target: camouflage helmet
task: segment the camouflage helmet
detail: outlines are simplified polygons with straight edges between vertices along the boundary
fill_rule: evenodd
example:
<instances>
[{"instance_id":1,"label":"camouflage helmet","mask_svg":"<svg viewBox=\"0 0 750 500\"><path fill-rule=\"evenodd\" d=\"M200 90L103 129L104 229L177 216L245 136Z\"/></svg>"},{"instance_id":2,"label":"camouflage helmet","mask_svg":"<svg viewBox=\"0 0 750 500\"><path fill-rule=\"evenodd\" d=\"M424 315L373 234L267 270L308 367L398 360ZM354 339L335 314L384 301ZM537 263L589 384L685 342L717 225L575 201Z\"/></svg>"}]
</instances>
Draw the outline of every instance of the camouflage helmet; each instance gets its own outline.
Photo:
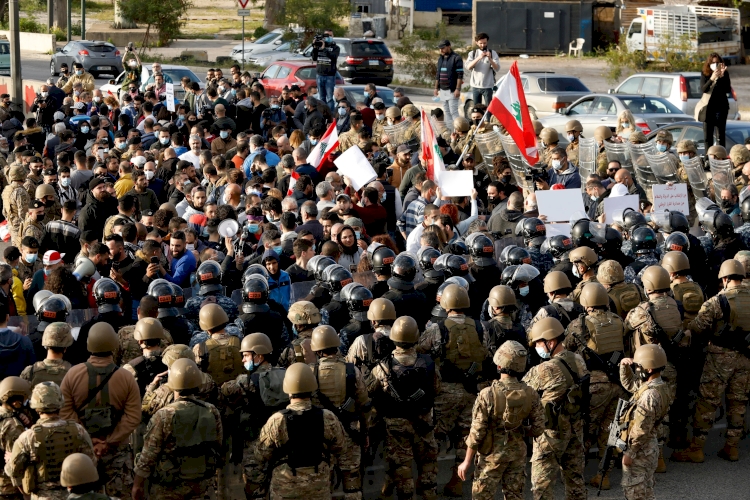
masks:
<instances>
[{"instance_id":1,"label":"camouflage helmet","mask_svg":"<svg viewBox=\"0 0 750 500\"><path fill-rule=\"evenodd\" d=\"M598 257L596 253L592 248L585 246L576 248L570 252L569 257L570 262L575 263L581 263L589 268L598 262Z\"/></svg>"},{"instance_id":2,"label":"camouflage helmet","mask_svg":"<svg viewBox=\"0 0 750 500\"><path fill-rule=\"evenodd\" d=\"M731 149L729 155L730 159L735 167L742 165L750 161L750 150L747 149L744 144L735 144Z\"/></svg>"},{"instance_id":3,"label":"camouflage helmet","mask_svg":"<svg viewBox=\"0 0 750 500\"><path fill-rule=\"evenodd\" d=\"M26 180L27 173L25 168L21 165L15 165L10 168L9 175L9 181L17 181L21 182Z\"/></svg>"},{"instance_id":4,"label":"camouflage helmet","mask_svg":"<svg viewBox=\"0 0 750 500\"><path fill-rule=\"evenodd\" d=\"M449 284L443 291L440 300L440 304L443 309L447 311L452 310L457 310L468 309L470 306L470 301L468 293L466 289L456 284Z\"/></svg>"},{"instance_id":5,"label":"camouflage helmet","mask_svg":"<svg viewBox=\"0 0 750 500\"><path fill-rule=\"evenodd\" d=\"M49 184L41 184L36 187L35 194L35 199L40 200L46 196L51 196L56 197L56 193L54 187Z\"/></svg>"},{"instance_id":6,"label":"camouflage helmet","mask_svg":"<svg viewBox=\"0 0 750 500\"><path fill-rule=\"evenodd\" d=\"M87 340L87 350L91 353L98 353L113 352L117 350L119 346L119 339L113 328L110 324L102 322L96 322L91 328Z\"/></svg>"},{"instance_id":7,"label":"camouflage helmet","mask_svg":"<svg viewBox=\"0 0 750 500\"><path fill-rule=\"evenodd\" d=\"M532 124L533 124L534 131L536 136L539 136L542 130L544 129L544 125L538 120L533 120Z\"/></svg>"},{"instance_id":8,"label":"camouflage helmet","mask_svg":"<svg viewBox=\"0 0 750 500\"><path fill-rule=\"evenodd\" d=\"M17 376L10 376L3 379L0 383L0 402L6 403L12 396L22 396L27 400L30 396L32 388L29 382Z\"/></svg>"},{"instance_id":9,"label":"camouflage helmet","mask_svg":"<svg viewBox=\"0 0 750 500\"><path fill-rule=\"evenodd\" d=\"M186 344L174 344L165 348L162 354L161 360L167 367L171 367L174 362L179 359L189 359L195 361L195 356L193 351Z\"/></svg>"},{"instance_id":10,"label":"camouflage helmet","mask_svg":"<svg viewBox=\"0 0 750 500\"><path fill-rule=\"evenodd\" d=\"M690 140L683 140L678 142L676 150L678 154L685 152L691 152L695 154L699 154L698 153L697 147L694 141Z\"/></svg>"},{"instance_id":11,"label":"camouflage helmet","mask_svg":"<svg viewBox=\"0 0 750 500\"><path fill-rule=\"evenodd\" d=\"M625 280L624 271L620 263L614 260L605 260L599 264L597 272L597 281L605 285L611 285L623 282Z\"/></svg>"},{"instance_id":12,"label":"camouflage helmet","mask_svg":"<svg viewBox=\"0 0 750 500\"><path fill-rule=\"evenodd\" d=\"M58 412L62 407L64 403L64 398L60 388L56 383L50 381L46 381L38 384L33 388L30 400L30 407L36 410L40 413L47 413Z\"/></svg>"},{"instance_id":13,"label":"camouflage helmet","mask_svg":"<svg viewBox=\"0 0 750 500\"><path fill-rule=\"evenodd\" d=\"M74 340L71 332L71 328L69 324L62 322L53 322L46 326L42 338L42 346L46 348L53 347L65 348L69 347L73 344Z\"/></svg>"},{"instance_id":14,"label":"camouflage helmet","mask_svg":"<svg viewBox=\"0 0 750 500\"><path fill-rule=\"evenodd\" d=\"M133 334L136 341L155 339L165 339L164 331L161 322L157 319L149 317L141 319L136 323Z\"/></svg>"},{"instance_id":15,"label":"camouflage helmet","mask_svg":"<svg viewBox=\"0 0 750 500\"><path fill-rule=\"evenodd\" d=\"M371 321L394 320L397 318L396 310L393 304L389 299L381 298L376 298L370 304L367 314L367 319Z\"/></svg>"},{"instance_id":16,"label":"camouflage helmet","mask_svg":"<svg viewBox=\"0 0 750 500\"><path fill-rule=\"evenodd\" d=\"M99 475L96 466L90 457L82 453L73 453L65 458L62 464L60 475L60 482L63 487L73 487L86 484L97 483L99 480Z\"/></svg>"},{"instance_id":17,"label":"camouflage helmet","mask_svg":"<svg viewBox=\"0 0 750 500\"><path fill-rule=\"evenodd\" d=\"M570 280L564 272L560 271L551 271L546 276L544 280L544 293L554 293L566 289L570 290L572 287Z\"/></svg>"},{"instance_id":18,"label":"camouflage helmet","mask_svg":"<svg viewBox=\"0 0 750 500\"><path fill-rule=\"evenodd\" d=\"M647 142L647 138L646 136L642 131L638 130L639 131L632 132L629 138L629 142L633 144L642 144Z\"/></svg>"},{"instance_id":19,"label":"camouflage helmet","mask_svg":"<svg viewBox=\"0 0 750 500\"><path fill-rule=\"evenodd\" d=\"M670 273L675 273L690 269L690 263L686 254L681 251L670 251L665 254L660 265Z\"/></svg>"},{"instance_id":20,"label":"camouflage helmet","mask_svg":"<svg viewBox=\"0 0 750 500\"><path fill-rule=\"evenodd\" d=\"M606 290L602 284L594 282L585 284L582 290L579 299L580 304L584 307L605 307L609 305L609 297Z\"/></svg>"},{"instance_id":21,"label":"camouflage helmet","mask_svg":"<svg viewBox=\"0 0 750 500\"><path fill-rule=\"evenodd\" d=\"M657 132L656 136L656 140L659 141L670 142L668 143L673 144L674 140L673 139L673 135L667 130L661 130Z\"/></svg>"},{"instance_id":22,"label":"camouflage helmet","mask_svg":"<svg viewBox=\"0 0 750 500\"><path fill-rule=\"evenodd\" d=\"M524 372L526 368L528 351L523 345L516 341L512 340L506 341L498 348L493 357L493 363L498 367L518 373Z\"/></svg>"},{"instance_id":23,"label":"camouflage helmet","mask_svg":"<svg viewBox=\"0 0 750 500\"><path fill-rule=\"evenodd\" d=\"M603 125L597 127L594 132L594 136L595 140L600 141L604 141L609 139L613 136L611 128Z\"/></svg>"},{"instance_id":24,"label":"camouflage helmet","mask_svg":"<svg viewBox=\"0 0 750 500\"><path fill-rule=\"evenodd\" d=\"M320 323L321 319L320 311L312 302L306 301L298 301L290 306L287 317L290 322L294 325L316 324Z\"/></svg>"},{"instance_id":25,"label":"camouflage helmet","mask_svg":"<svg viewBox=\"0 0 750 500\"><path fill-rule=\"evenodd\" d=\"M489 304L493 307L500 308L500 307L517 306L515 294L510 287L503 285L497 285L491 289L488 299Z\"/></svg>"},{"instance_id":26,"label":"camouflage helmet","mask_svg":"<svg viewBox=\"0 0 750 500\"><path fill-rule=\"evenodd\" d=\"M333 327L329 325L320 325L315 328L312 333L310 346L313 352L316 352L331 348L338 348L341 344L341 340Z\"/></svg>"},{"instance_id":27,"label":"camouflage helmet","mask_svg":"<svg viewBox=\"0 0 750 500\"><path fill-rule=\"evenodd\" d=\"M270 354L273 350L272 344L270 339L265 333L253 333L243 338L240 348L240 352L252 352L256 354L265 355Z\"/></svg>"},{"instance_id":28,"label":"camouflage helmet","mask_svg":"<svg viewBox=\"0 0 750 500\"><path fill-rule=\"evenodd\" d=\"M387 119L388 118L394 119L398 118L401 118L401 109L396 106L392 106L387 109L385 114Z\"/></svg>"},{"instance_id":29,"label":"camouflage helmet","mask_svg":"<svg viewBox=\"0 0 750 500\"><path fill-rule=\"evenodd\" d=\"M723 146L719 145L712 145L708 150L706 154L710 156L711 155L715 156L715 159L720 160L727 159L727 154L726 150Z\"/></svg>"},{"instance_id":30,"label":"camouflage helmet","mask_svg":"<svg viewBox=\"0 0 750 500\"><path fill-rule=\"evenodd\" d=\"M540 139L541 138L545 145L555 144L559 142L559 135L556 129L549 127L544 127L539 134Z\"/></svg>"},{"instance_id":31,"label":"camouflage helmet","mask_svg":"<svg viewBox=\"0 0 750 500\"><path fill-rule=\"evenodd\" d=\"M199 325L202 330L207 331L213 330L229 323L229 318L226 312L219 304L214 303L210 303L201 307L199 314Z\"/></svg>"},{"instance_id":32,"label":"camouflage helmet","mask_svg":"<svg viewBox=\"0 0 750 500\"><path fill-rule=\"evenodd\" d=\"M540 340L554 340L564 335L565 329L559 320L550 316L535 322L532 327L529 333L529 338L532 344Z\"/></svg>"},{"instance_id":33,"label":"camouflage helmet","mask_svg":"<svg viewBox=\"0 0 750 500\"><path fill-rule=\"evenodd\" d=\"M730 278L733 276L741 276L743 279L745 276L745 269L742 263L735 259L726 259L722 264L718 276L719 279L725 278Z\"/></svg>"},{"instance_id":34,"label":"camouflage helmet","mask_svg":"<svg viewBox=\"0 0 750 500\"><path fill-rule=\"evenodd\" d=\"M734 259L742 263L745 268L745 275L750 274L750 251L746 250L743 250L734 255Z\"/></svg>"},{"instance_id":35,"label":"camouflage helmet","mask_svg":"<svg viewBox=\"0 0 750 500\"><path fill-rule=\"evenodd\" d=\"M651 292L661 291L670 289L670 279L669 274L666 269L658 265L653 265L646 268L643 272L641 279L643 285L644 291Z\"/></svg>"},{"instance_id":36,"label":"camouflage helmet","mask_svg":"<svg viewBox=\"0 0 750 500\"><path fill-rule=\"evenodd\" d=\"M168 383L169 388L176 391L194 389L201 386L203 379L201 372L194 360L186 358L181 358L174 361L169 368Z\"/></svg>"},{"instance_id":37,"label":"camouflage helmet","mask_svg":"<svg viewBox=\"0 0 750 500\"><path fill-rule=\"evenodd\" d=\"M290 395L296 394L311 393L317 390L318 384L315 376L310 366L304 363L299 362L293 364L286 369L283 384L283 391Z\"/></svg>"},{"instance_id":38,"label":"camouflage helmet","mask_svg":"<svg viewBox=\"0 0 750 500\"><path fill-rule=\"evenodd\" d=\"M580 133L583 132L583 128L581 123L580 122L580 121L573 119L575 120L569 120L565 125L565 130L566 132L571 131L576 131Z\"/></svg>"},{"instance_id":39,"label":"camouflage helmet","mask_svg":"<svg viewBox=\"0 0 750 500\"><path fill-rule=\"evenodd\" d=\"M401 108L401 115L409 118L413 118L415 117L419 114L419 110L412 104L408 104Z\"/></svg>"},{"instance_id":40,"label":"camouflage helmet","mask_svg":"<svg viewBox=\"0 0 750 500\"><path fill-rule=\"evenodd\" d=\"M663 348L657 344L643 344L636 349L633 358L634 363L635 363L646 369L661 369L667 366L667 357Z\"/></svg>"},{"instance_id":41,"label":"camouflage helmet","mask_svg":"<svg viewBox=\"0 0 750 500\"><path fill-rule=\"evenodd\" d=\"M453 121L453 126L456 132L468 132L470 128L470 123L466 118L460 117L456 117Z\"/></svg>"},{"instance_id":42,"label":"camouflage helmet","mask_svg":"<svg viewBox=\"0 0 750 500\"><path fill-rule=\"evenodd\" d=\"M419 328L416 321L411 316L400 316L394 323L391 329L390 339L395 342L401 342L411 344L416 344L419 339Z\"/></svg>"}]
</instances>

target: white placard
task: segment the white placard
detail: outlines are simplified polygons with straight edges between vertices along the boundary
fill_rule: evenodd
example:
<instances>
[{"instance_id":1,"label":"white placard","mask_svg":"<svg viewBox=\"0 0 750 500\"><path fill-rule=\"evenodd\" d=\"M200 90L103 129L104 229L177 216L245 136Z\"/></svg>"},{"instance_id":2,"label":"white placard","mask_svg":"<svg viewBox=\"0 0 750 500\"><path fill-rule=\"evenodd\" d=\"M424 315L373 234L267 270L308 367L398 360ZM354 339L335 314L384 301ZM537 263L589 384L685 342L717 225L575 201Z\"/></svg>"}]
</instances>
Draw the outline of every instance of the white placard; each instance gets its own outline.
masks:
<instances>
[{"instance_id":1,"label":"white placard","mask_svg":"<svg viewBox=\"0 0 750 500\"><path fill-rule=\"evenodd\" d=\"M653 212L659 212L667 210L672 211L678 211L687 216L689 213L689 209L687 185L682 183L672 184L673 185L662 184L652 185L653 195Z\"/></svg>"},{"instance_id":2,"label":"white placard","mask_svg":"<svg viewBox=\"0 0 750 500\"><path fill-rule=\"evenodd\" d=\"M174 85L171 83L166 83L166 104L168 111L173 112L177 109L175 107L174 90Z\"/></svg>"},{"instance_id":3,"label":"white placard","mask_svg":"<svg viewBox=\"0 0 750 500\"><path fill-rule=\"evenodd\" d=\"M546 234L547 238L557 235L562 235L570 237L570 223L557 223L555 224L545 224L546 230Z\"/></svg>"},{"instance_id":4,"label":"white placard","mask_svg":"<svg viewBox=\"0 0 750 500\"><path fill-rule=\"evenodd\" d=\"M340 175L345 175L350 181L353 188L357 191L371 181L377 178L377 175L370 163L359 147L355 145L349 148L334 161Z\"/></svg>"},{"instance_id":5,"label":"white placard","mask_svg":"<svg viewBox=\"0 0 750 500\"><path fill-rule=\"evenodd\" d=\"M569 221L573 214L580 211L586 212L583 203L582 192L577 189L565 189L563 190L538 190L536 193L539 214L546 216L546 221L551 222L558 222Z\"/></svg>"},{"instance_id":6,"label":"white placard","mask_svg":"<svg viewBox=\"0 0 750 500\"><path fill-rule=\"evenodd\" d=\"M466 196L470 196L474 187L473 180L473 173L471 170L449 171L448 170L440 172L439 181L442 196L455 197Z\"/></svg>"},{"instance_id":7,"label":"white placard","mask_svg":"<svg viewBox=\"0 0 750 500\"><path fill-rule=\"evenodd\" d=\"M631 208L638 212L639 212L639 195L628 195L624 196L611 198L611 196L604 199L604 212L606 215L606 224L612 224L613 220L613 216L615 212L624 210L626 208Z\"/></svg>"}]
</instances>

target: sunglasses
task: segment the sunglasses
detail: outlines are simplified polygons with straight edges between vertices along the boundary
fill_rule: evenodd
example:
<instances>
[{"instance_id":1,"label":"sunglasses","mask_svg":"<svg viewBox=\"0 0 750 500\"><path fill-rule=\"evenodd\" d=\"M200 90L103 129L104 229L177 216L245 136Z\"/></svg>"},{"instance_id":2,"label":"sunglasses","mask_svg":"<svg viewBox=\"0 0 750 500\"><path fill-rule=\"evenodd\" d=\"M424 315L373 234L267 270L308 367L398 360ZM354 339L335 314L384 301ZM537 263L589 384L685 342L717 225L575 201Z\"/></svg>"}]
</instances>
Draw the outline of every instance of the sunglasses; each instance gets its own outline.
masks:
<instances>
[{"instance_id":1,"label":"sunglasses","mask_svg":"<svg viewBox=\"0 0 750 500\"><path fill-rule=\"evenodd\" d=\"M607 171L610 172L615 172L619 170L618 168L613 168L615 169L608 168Z\"/></svg>"}]
</instances>

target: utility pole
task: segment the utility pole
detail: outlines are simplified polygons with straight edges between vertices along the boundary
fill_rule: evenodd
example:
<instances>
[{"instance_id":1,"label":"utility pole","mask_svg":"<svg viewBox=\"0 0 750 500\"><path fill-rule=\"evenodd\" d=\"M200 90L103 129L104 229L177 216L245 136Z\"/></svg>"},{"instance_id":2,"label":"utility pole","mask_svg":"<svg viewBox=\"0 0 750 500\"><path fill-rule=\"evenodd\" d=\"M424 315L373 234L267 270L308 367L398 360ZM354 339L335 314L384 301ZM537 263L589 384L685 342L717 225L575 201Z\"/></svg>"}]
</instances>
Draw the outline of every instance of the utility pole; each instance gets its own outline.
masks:
<instances>
[{"instance_id":1,"label":"utility pole","mask_svg":"<svg viewBox=\"0 0 750 500\"><path fill-rule=\"evenodd\" d=\"M86 3L85 5L86 0L81 0L81 40L85 40L86 38L86 29L85 25L86 19Z\"/></svg>"},{"instance_id":2,"label":"utility pole","mask_svg":"<svg viewBox=\"0 0 750 500\"><path fill-rule=\"evenodd\" d=\"M47 26L48 32L51 30L54 24L54 0L47 0Z\"/></svg>"},{"instance_id":3,"label":"utility pole","mask_svg":"<svg viewBox=\"0 0 750 500\"><path fill-rule=\"evenodd\" d=\"M20 43L19 16L19 4L18 0L9 0L8 4L9 10L10 44L11 90L11 98L14 104L24 111L23 90L21 68Z\"/></svg>"},{"instance_id":4,"label":"utility pole","mask_svg":"<svg viewBox=\"0 0 750 500\"><path fill-rule=\"evenodd\" d=\"M72 39L72 23L71 19L72 7L72 0L67 0L66 4L67 6L67 40L69 43Z\"/></svg>"}]
</instances>

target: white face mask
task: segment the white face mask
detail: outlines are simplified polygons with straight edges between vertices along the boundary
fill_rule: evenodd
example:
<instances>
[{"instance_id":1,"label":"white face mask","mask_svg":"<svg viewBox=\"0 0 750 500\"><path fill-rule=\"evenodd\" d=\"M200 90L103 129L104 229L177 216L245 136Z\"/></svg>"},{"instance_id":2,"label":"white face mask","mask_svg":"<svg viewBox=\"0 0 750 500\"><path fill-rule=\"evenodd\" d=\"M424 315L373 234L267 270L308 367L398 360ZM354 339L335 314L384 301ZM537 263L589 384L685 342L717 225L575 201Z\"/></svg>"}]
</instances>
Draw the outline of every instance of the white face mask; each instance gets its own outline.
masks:
<instances>
[{"instance_id":1,"label":"white face mask","mask_svg":"<svg viewBox=\"0 0 750 500\"><path fill-rule=\"evenodd\" d=\"M155 173L154 171L145 171L144 173L147 180L151 180L154 177Z\"/></svg>"},{"instance_id":2,"label":"white face mask","mask_svg":"<svg viewBox=\"0 0 750 500\"><path fill-rule=\"evenodd\" d=\"M716 71L717 67L717 63L712 63L711 65L710 63L710 68L712 71Z\"/></svg>"}]
</instances>

